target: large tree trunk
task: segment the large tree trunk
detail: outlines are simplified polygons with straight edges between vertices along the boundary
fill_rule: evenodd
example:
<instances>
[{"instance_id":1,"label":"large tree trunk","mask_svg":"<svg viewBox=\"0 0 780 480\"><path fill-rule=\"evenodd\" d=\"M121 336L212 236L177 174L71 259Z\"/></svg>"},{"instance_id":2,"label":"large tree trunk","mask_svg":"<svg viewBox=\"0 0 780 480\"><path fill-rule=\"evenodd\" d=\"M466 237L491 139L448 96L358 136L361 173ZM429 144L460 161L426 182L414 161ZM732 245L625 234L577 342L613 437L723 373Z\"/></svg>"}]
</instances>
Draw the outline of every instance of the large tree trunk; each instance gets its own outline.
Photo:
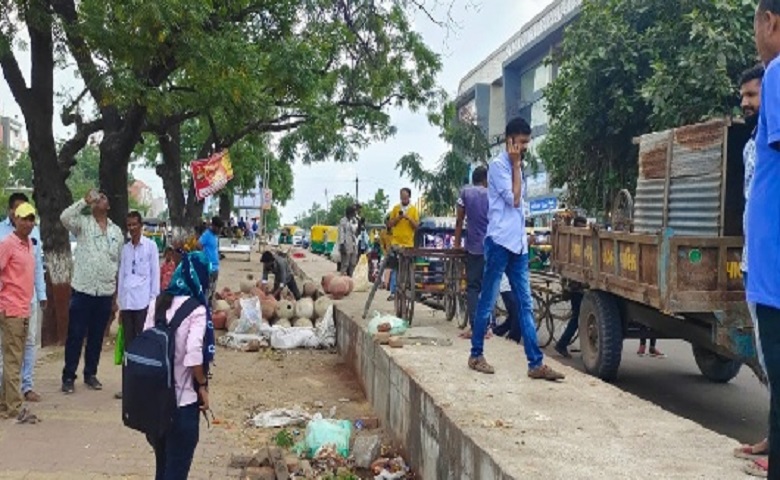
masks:
<instances>
[{"instance_id":1,"label":"large tree trunk","mask_svg":"<svg viewBox=\"0 0 780 480\"><path fill-rule=\"evenodd\" d=\"M191 179L187 182L188 188L185 199L185 184L183 178L183 164L181 156L181 138L179 125L177 124L158 136L163 162L156 167L156 173L162 179L169 211L174 240L184 239L194 232L194 227L200 223L203 211L203 202L197 201Z\"/></svg>"},{"instance_id":2,"label":"large tree trunk","mask_svg":"<svg viewBox=\"0 0 780 480\"><path fill-rule=\"evenodd\" d=\"M223 192L219 194L219 209L218 216L224 221L227 226L227 223L230 219L232 206L232 202L230 197L228 193Z\"/></svg>"},{"instance_id":3,"label":"large tree trunk","mask_svg":"<svg viewBox=\"0 0 780 480\"><path fill-rule=\"evenodd\" d=\"M143 108L139 107L132 108L123 118L114 107L102 108L103 126L103 136L100 146L100 164L99 168L100 186L107 194L111 207L108 217L124 231L126 227L126 218L129 208L128 177L128 168L131 156L136 145L140 141L145 112Z\"/></svg>"},{"instance_id":4,"label":"large tree trunk","mask_svg":"<svg viewBox=\"0 0 780 480\"><path fill-rule=\"evenodd\" d=\"M46 262L49 300L42 326L42 344L47 345L64 341L67 333L68 311L72 262L68 234L59 219L61 211L72 202L72 195L64 183L70 165L59 165L53 131L54 99L53 77L54 67L54 51L51 16L47 12L47 4L37 1L31 1L24 13L30 40L29 49L31 60L30 83L29 89L12 50L6 51L0 56L0 64L9 87L25 118L33 176L33 197L38 209L41 222L41 234Z\"/></svg>"}]
</instances>

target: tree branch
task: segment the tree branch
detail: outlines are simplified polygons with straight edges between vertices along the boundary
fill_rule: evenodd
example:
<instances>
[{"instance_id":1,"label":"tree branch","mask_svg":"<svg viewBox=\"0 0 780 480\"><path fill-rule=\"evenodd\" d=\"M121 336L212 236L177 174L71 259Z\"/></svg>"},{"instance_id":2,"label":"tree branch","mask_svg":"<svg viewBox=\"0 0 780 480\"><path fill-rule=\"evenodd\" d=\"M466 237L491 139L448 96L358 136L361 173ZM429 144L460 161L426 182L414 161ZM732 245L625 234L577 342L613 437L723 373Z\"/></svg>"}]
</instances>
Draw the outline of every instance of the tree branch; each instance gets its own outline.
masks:
<instances>
[{"instance_id":1,"label":"tree branch","mask_svg":"<svg viewBox=\"0 0 780 480\"><path fill-rule=\"evenodd\" d=\"M98 119L91 122L85 123L81 123L81 117L77 116L76 120L77 130L74 136L65 142L61 148L58 157L58 165L63 175L67 178L71 169L75 164L75 155L85 146L91 135L99 131L103 128L103 123L102 119Z\"/></svg>"},{"instance_id":2,"label":"tree branch","mask_svg":"<svg viewBox=\"0 0 780 480\"><path fill-rule=\"evenodd\" d=\"M74 0L51 0L51 4L54 10L62 19L65 26L64 30L71 53L76 61L79 71L83 78L86 86L95 102L99 105L103 104L103 94L101 74L92 58L90 50L84 38L75 32L78 20L78 16Z\"/></svg>"},{"instance_id":3,"label":"tree branch","mask_svg":"<svg viewBox=\"0 0 780 480\"><path fill-rule=\"evenodd\" d=\"M3 71L3 74L16 101L24 113L27 109L29 104L29 96L30 92L15 56L10 48L0 58L0 65Z\"/></svg>"}]
</instances>

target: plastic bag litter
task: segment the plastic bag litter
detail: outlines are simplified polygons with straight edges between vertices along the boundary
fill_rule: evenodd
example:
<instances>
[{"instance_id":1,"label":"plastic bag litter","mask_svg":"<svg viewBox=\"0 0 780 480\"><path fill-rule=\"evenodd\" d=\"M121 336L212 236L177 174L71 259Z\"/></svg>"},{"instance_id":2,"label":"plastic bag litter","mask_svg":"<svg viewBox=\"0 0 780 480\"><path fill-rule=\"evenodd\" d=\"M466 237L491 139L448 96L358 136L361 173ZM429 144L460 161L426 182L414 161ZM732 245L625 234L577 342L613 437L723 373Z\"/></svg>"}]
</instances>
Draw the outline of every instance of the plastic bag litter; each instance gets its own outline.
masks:
<instances>
[{"instance_id":1,"label":"plastic bag litter","mask_svg":"<svg viewBox=\"0 0 780 480\"><path fill-rule=\"evenodd\" d=\"M260 342L260 346L264 347L268 346L268 340L266 336L254 334L243 334L232 332L226 333L228 334L223 335L217 339L217 343L224 347L239 350L244 350L252 341L256 341Z\"/></svg>"},{"instance_id":2,"label":"plastic bag litter","mask_svg":"<svg viewBox=\"0 0 780 480\"><path fill-rule=\"evenodd\" d=\"M310 457L314 457L318 450L324 446L334 446L338 454L346 458L349 456L349 447L352 430L351 422L347 420L340 420L324 419L318 412L312 419L306 427L305 442L306 448Z\"/></svg>"},{"instance_id":3,"label":"plastic bag litter","mask_svg":"<svg viewBox=\"0 0 780 480\"><path fill-rule=\"evenodd\" d=\"M368 329L369 334L373 335L378 333L378 326L387 323L391 325L390 335L403 335L409 327L408 323L404 320L391 315L384 315L376 311L375 311L372 318L369 322Z\"/></svg>"},{"instance_id":4,"label":"plastic bag litter","mask_svg":"<svg viewBox=\"0 0 780 480\"><path fill-rule=\"evenodd\" d=\"M313 328L307 327L293 327L287 328L274 326L271 331L270 338L271 347L275 349L317 348L321 345Z\"/></svg>"},{"instance_id":5,"label":"plastic bag litter","mask_svg":"<svg viewBox=\"0 0 780 480\"><path fill-rule=\"evenodd\" d=\"M315 331L321 348L331 348L336 346L336 331L334 317L334 309L333 305L330 305L322 319L316 324Z\"/></svg>"},{"instance_id":6,"label":"plastic bag litter","mask_svg":"<svg viewBox=\"0 0 780 480\"><path fill-rule=\"evenodd\" d=\"M237 324L234 330L234 333L243 334L256 334L260 332L260 327L263 321L261 313L260 300L256 295L251 297L243 298L239 299L241 310L241 315Z\"/></svg>"},{"instance_id":7,"label":"plastic bag litter","mask_svg":"<svg viewBox=\"0 0 780 480\"><path fill-rule=\"evenodd\" d=\"M269 411L263 412L255 415L250 421L258 428L275 428L289 426L304 426L312 417L306 412L299 409L275 409Z\"/></svg>"},{"instance_id":8,"label":"plastic bag litter","mask_svg":"<svg viewBox=\"0 0 780 480\"><path fill-rule=\"evenodd\" d=\"M341 259L341 256L339 251L338 248L333 248L333 249L330 255L330 260L335 263L340 263Z\"/></svg>"},{"instance_id":9,"label":"plastic bag litter","mask_svg":"<svg viewBox=\"0 0 780 480\"><path fill-rule=\"evenodd\" d=\"M355 268L352 276L353 280L353 292L368 292L372 284L369 280L367 255L362 254Z\"/></svg>"}]
</instances>

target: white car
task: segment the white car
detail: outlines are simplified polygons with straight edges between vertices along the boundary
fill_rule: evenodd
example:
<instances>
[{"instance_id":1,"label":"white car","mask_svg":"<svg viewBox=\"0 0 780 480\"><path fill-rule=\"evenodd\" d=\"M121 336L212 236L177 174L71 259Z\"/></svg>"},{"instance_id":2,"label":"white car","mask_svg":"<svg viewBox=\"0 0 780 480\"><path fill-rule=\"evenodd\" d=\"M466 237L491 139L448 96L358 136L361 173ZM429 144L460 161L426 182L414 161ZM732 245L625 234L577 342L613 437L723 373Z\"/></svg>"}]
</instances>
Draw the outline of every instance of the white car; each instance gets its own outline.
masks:
<instances>
[{"instance_id":1,"label":"white car","mask_svg":"<svg viewBox=\"0 0 780 480\"><path fill-rule=\"evenodd\" d=\"M292 242L293 246L299 247L302 245L303 241L303 235L299 234L295 234L293 237Z\"/></svg>"}]
</instances>

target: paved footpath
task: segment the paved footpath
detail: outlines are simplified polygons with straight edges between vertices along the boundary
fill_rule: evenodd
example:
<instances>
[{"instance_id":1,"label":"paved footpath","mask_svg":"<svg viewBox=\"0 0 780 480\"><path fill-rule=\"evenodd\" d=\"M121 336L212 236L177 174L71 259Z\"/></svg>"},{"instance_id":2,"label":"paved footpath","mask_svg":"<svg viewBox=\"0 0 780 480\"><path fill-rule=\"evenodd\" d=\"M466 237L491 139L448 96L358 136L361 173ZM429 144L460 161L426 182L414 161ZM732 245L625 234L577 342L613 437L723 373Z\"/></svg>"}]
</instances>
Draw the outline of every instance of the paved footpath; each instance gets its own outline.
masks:
<instances>
[{"instance_id":1,"label":"paved footpath","mask_svg":"<svg viewBox=\"0 0 780 480\"><path fill-rule=\"evenodd\" d=\"M121 368L113 365L113 347L106 345L101 363L99 376L105 387L100 392L87 390L79 378L74 395L66 396L59 392L63 353L62 347L43 349L36 371L36 389L43 397L43 402L33 405L33 412L43 420L35 425L19 425L12 421L0 422L0 479L47 479L68 480L107 479L148 479L154 476L154 455L142 434L124 427L121 420L121 401L114 399L114 395L121 387ZM190 479L216 479L237 478L239 472L226 469L230 454L236 451L224 431L217 427L207 428L202 420L199 442ZM212 403L216 408L220 401L218 395L212 395ZM215 377L215 391L220 380Z\"/></svg>"}]
</instances>

